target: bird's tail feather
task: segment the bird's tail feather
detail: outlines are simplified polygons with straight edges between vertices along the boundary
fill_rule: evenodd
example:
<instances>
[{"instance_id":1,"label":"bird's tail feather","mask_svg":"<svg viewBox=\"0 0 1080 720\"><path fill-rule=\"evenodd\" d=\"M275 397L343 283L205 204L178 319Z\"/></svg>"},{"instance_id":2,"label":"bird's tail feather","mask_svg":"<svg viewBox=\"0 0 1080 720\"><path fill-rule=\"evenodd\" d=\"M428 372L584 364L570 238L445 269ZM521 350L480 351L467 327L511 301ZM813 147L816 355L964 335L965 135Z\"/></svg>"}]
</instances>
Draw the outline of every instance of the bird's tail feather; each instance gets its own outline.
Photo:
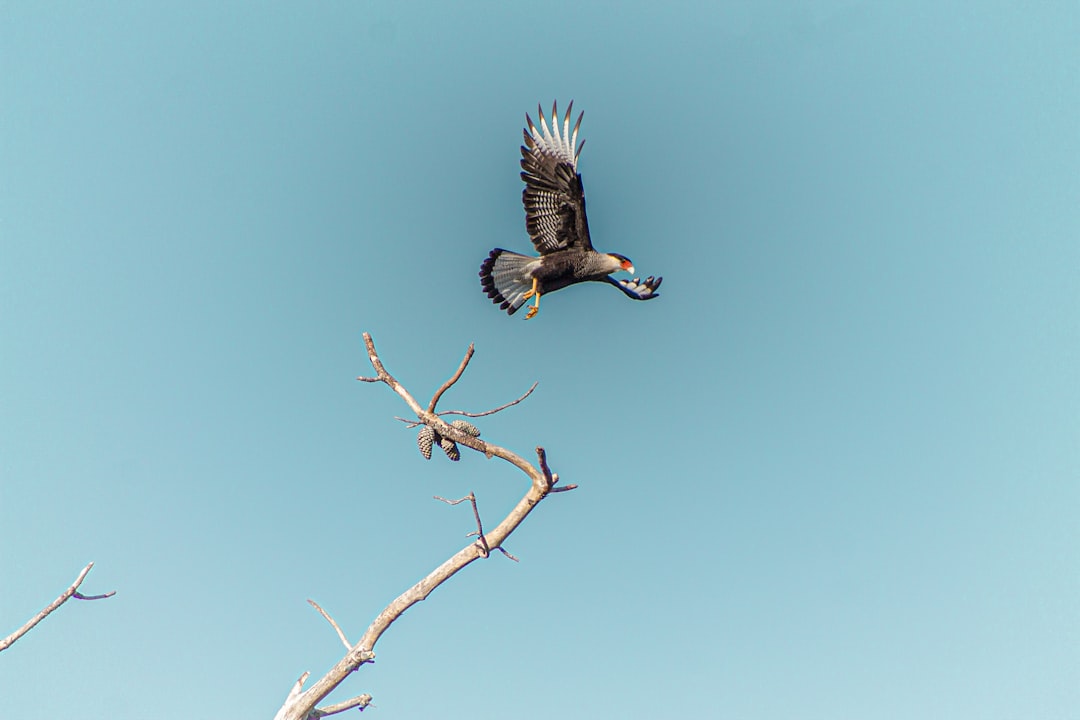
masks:
<instances>
[{"instance_id":1,"label":"bird's tail feather","mask_svg":"<svg viewBox=\"0 0 1080 720\"><path fill-rule=\"evenodd\" d=\"M528 272L534 263L538 262L538 258L523 255L502 249L498 248L492 250L481 266L480 272L481 284L488 297L511 316L526 302L524 295L532 289L532 279Z\"/></svg>"}]
</instances>

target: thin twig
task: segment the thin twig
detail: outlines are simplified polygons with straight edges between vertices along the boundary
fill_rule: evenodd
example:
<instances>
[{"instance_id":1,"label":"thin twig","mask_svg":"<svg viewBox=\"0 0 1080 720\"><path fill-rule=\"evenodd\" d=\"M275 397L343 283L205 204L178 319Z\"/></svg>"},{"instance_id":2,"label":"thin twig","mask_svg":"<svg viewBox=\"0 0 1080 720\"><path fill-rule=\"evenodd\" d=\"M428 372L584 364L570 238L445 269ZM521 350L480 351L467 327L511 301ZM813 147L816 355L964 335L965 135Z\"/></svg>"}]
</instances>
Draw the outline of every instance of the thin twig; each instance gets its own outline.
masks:
<instances>
[{"instance_id":1,"label":"thin twig","mask_svg":"<svg viewBox=\"0 0 1080 720\"><path fill-rule=\"evenodd\" d=\"M519 562L519 559L500 546L496 548L506 556L506 557L515 562Z\"/></svg>"},{"instance_id":2,"label":"thin twig","mask_svg":"<svg viewBox=\"0 0 1080 720\"><path fill-rule=\"evenodd\" d=\"M490 548L485 537L475 495L471 490L468 496L455 500L449 500L440 496L434 496L434 498L451 505L456 505L468 499L471 503L475 519L477 526L477 530L467 534L467 537L475 535L478 537L478 543L483 553L484 558L488 557L490 553Z\"/></svg>"},{"instance_id":3,"label":"thin twig","mask_svg":"<svg viewBox=\"0 0 1080 720\"><path fill-rule=\"evenodd\" d=\"M106 593L97 595L92 595L88 596L76 591L72 596L74 599L91 601L94 600L104 599L115 595L117 591L110 591Z\"/></svg>"},{"instance_id":4,"label":"thin twig","mask_svg":"<svg viewBox=\"0 0 1080 720\"><path fill-rule=\"evenodd\" d=\"M456 500L451 500L437 495L432 497L437 500L438 500L450 505L456 505L461 503L469 499L469 495Z\"/></svg>"},{"instance_id":5,"label":"thin twig","mask_svg":"<svg viewBox=\"0 0 1080 720\"><path fill-rule=\"evenodd\" d=\"M436 392L433 396L427 408L428 413L434 412L437 404L445 392L459 380L469 363L474 353L474 344L471 342L457 370L452 377L445 382Z\"/></svg>"},{"instance_id":6,"label":"thin twig","mask_svg":"<svg viewBox=\"0 0 1080 720\"><path fill-rule=\"evenodd\" d=\"M308 601L333 627L347 650L352 650L352 645L347 640L345 635L337 623L321 606L312 599L308 599Z\"/></svg>"},{"instance_id":7,"label":"thin twig","mask_svg":"<svg viewBox=\"0 0 1080 720\"><path fill-rule=\"evenodd\" d=\"M490 555L490 549L485 535L484 534L476 499L474 494L470 490L470 498L472 505L474 516L477 526L478 541L483 550L483 557L485 558Z\"/></svg>"},{"instance_id":8,"label":"thin twig","mask_svg":"<svg viewBox=\"0 0 1080 720\"><path fill-rule=\"evenodd\" d=\"M460 410L450 410L440 411L434 414L441 417L448 415L457 415L474 418L488 416L496 413L518 404L531 395L538 385L538 382L534 382L532 386L521 396L515 400L493 409L487 411L474 413ZM396 416L393 418L407 424L408 430L425 424L419 421Z\"/></svg>"},{"instance_id":9,"label":"thin twig","mask_svg":"<svg viewBox=\"0 0 1080 720\"><path fill-rule=\"evenodd\" d=\"M72 597L84 600L94 600L107 598L115 595L116 590L100 595L86 596L77 592L78 588L94 565L91 561L79 574L73 584L69 587L54 601L38 613L20 628L7 637L0 641L0 651L5 650L24 635L46 617Z\"/></svg>"},{"instance_id":10,"label":"thin twig","mask_svg":"<svg viewBox=\"0 0 1080 720\"><path fill-rule=\"evenodd\" d=\"M551 493L558 493L570 491L578 488L579 486L576 484L568 484L570 485L552 487L549 491Z\"/></svg>"},{"instance_id":11,"label":"thin twig","mask_svg":"<svg viewBox=\"0 0 1080 720\"><path fill-rule=\"evenodd\" d=\"M530 395L535 390L538 385L538 380L519 398L496 408L486 411L477 413L473 413L457 410L453 410L441 411L437 413L439 416L450 415L459 415L472 418L487 416L498 412L520 403Z\"/></svg>"}]
</instances>

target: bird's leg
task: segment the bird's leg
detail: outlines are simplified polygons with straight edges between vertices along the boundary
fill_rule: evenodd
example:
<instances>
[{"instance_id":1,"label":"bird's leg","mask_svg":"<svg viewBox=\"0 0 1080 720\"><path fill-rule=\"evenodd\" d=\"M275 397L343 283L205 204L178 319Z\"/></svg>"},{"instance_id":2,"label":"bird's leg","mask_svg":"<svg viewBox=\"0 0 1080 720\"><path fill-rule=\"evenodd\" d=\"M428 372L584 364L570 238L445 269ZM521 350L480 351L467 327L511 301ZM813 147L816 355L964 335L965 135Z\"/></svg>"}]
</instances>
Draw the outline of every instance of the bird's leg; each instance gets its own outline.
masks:
<instances>
[{"instance_id":1,"label":"bird's leg","mask_svg":"<svg viewBox=\"0 0 1080 720\"><path fill-rule=\"evenodd\" d=\"M539 304L541 295L537 290L538 282L538 278L533 278L533 282L532 289L524 294L523 299L526 301L531 298L535 298L533 306L528 309L526 316L526 320L535 316L539 310Z\"/></svg>"}]
</instances>

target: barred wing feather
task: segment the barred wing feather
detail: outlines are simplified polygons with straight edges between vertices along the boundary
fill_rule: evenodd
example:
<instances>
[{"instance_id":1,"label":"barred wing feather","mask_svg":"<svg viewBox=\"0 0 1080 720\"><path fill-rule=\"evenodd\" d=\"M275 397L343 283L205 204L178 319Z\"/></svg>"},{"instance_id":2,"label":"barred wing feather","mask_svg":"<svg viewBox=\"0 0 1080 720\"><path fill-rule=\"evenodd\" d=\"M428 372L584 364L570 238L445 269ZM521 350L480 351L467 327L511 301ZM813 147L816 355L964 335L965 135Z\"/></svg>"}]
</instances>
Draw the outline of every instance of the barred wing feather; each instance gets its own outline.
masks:
<instances>
[{"instance_id":1,"label":"barred wing feather","mask_svg":"<svg viewBox=\"0 0 1080 720\"><path fill-rule=\"evenodd\" d=\"M526 227L536 249L541 255L571 248L586 250L592 249L586 216L584 192L581 177L577 172L577 161L584 143L577 145L577 137L583 114L579 115L572 129L570 124L572 101L559 125L557 107L553 105L550 126L542 111L539 111L539 127L526 115L527 126L523 131L524 143L522 147L521 176L526 185L522 196L526 214Z\"/></svg>"}]
</instances>

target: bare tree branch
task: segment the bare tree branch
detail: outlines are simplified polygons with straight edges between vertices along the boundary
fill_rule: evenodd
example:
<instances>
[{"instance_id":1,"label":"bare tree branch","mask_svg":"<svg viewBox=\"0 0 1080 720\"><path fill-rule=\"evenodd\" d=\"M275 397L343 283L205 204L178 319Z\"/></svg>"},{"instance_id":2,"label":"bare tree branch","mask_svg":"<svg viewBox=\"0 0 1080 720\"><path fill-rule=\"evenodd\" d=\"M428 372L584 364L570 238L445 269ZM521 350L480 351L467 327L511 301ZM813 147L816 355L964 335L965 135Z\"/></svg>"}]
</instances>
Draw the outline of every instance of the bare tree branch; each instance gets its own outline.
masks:
<instances>
[{"instance_id":1,"label":"bare tree branch","mask_svg":"<svg viewBox=\"0 0 1080 720\"><path fill-rule=\"evenodd\" d=\"M528 397L534 391L538 385L538 380L521 396L515 400L488 411L473 413L457 410L453 410L441 411L437 414L441 416L448 415L458 415L475 418L491 415L518 404Z\"/></svg>"},{"instance_id":2,"label":"bare tree branch","mask_svg":"<svg viewBox=\"0 0 1080 720\"><path fill-rule=\"evenodd\" d=\"M347 651L351 649L351 645L347 640L345 635L334 619L320 606L313 599L308 599L308 602L329 622L337 633Z\"/></svg>"},{"instance_id":3,"label":"bare tree branch","mask_svg":"<svg viewBox=\"0 0 1080 720\"><path fill-rule=\"evenodd\" d=\"M306 672L290 692L274 720L305 720L338 706L317 710L315 706L361 665L374 659L374 648L383 633L412 606L424 600L438 587L474 561L489 556L491 549L497 549L512 560L518 560L502 548L504 542L546 496L553 491L558 476L549 469L543 448L536 448L542 466L536 467L514 452L472 436L450 425L433 411L440 396L460 378L473 354L472 344L456 373L442 386L426 410L385 368L378 355L370 334L365 332L363 336L369 359L376 373L374 378L361 377L357 379L366 382L382 382L402 398L416 416L418 423L430 426L442 436L483 454L488 458L497 457L511 464L525 474L530 481L528 490L506 517L493 529L484 534L472 492L462 500L472 498L474 513L483 543L477 542L464 547L395 599L374 619L360 639L339 662L305 691L300 691L307 678ZM505 407L515 404L532 392L532 387L526 395ZM360 702L350 707L361 707Z\"/></svg>"},{"instance_id":4,"label":"bare tree branch","mask_svg":"<svg viewBox=\"0 0 1080 720\"><path fill-rule=\"evenodd\" d=\"M437 495L432 497L435 499L450 505L457 505L467 500L470 500L474 493L470 493L470 495L460 498L456 500L451 500Z\"/></svg>"},{"instance_id":5,"label":"bare tree branch","mask_svg":"<svg viewBox=\"0 0 1080 720\"><path fill-rule=\"evenodd\" d=\"M555 484L557 479L552 473L548 465L546 457L546 453L543 447L538 446L535 448L538 458L538 463L545 480L547 483L549 488Z\"/></svg>"},{"instance_id":6,"label":"bare tree branch","mask_svg":"<svg viewBox=\"0 0 1080 720\"><path fill-rule=\"evenodd\" d=\"M467 367L474 353L474 344L470 343L463 359L453 376L444 383L436 392L433 396L427 408L428 412L434 412L436 406L439 400L446 391L459 380Z\"/></svg>"},{"instance_id":7,"label":"bare tree branch","mask_svg":"<svg viewBox=\"0 0 1080 720\"><path fill-rule=\"evenodd\" d=\"M458 410L450 410L440 411L436 413L439 416L452 415L457 415L474 418L488 416L496 413L518 404L531 395L538 385L538 380L521 396L515 400L490 410L474 413ZM406 423L409 429L414 428L425 423L420 421L396 416L393 419ZM369 382L378 382L379 378L367 378L359 377L356 379Z\"/></svg>"},{"instance_id":8,"label":"bare tree branch","mask_svg":"<svg viewBox=\"0 0 1080 720\"><path fill-rule=\"evenodd\" d=\"M82 600L95 600L107 598L115 595L115 590L100 595L86 596L77 591L94 564L92 561L81 571L72 585L54 601L37 614L23 626L7 637L0 641L0 651L5 650L24 635L46 617L72 597Z\"/></svg>"},{"instance_id":9,"label":"bare tree branch","mask_svg":"<svg viewBox=\"0 0 1080 720\"><path fill-rule=\"evenodd\" d=\"M302 688L304 683L310 675L310 671L305 671L294 684L288 694L285 702L276 714L274 720L284 720L288 717L294 717L288 713L289 709L296 704L302 693ZM302 717L306 720L307 714L295 717Z\"/></svg>"},{"instance_id":10,"label":"bare tree branch","mask_svg":"<svg viewBox=\"0 0 1080 720\"><path fill-rule=\"evenodd\" d=\"M96 600L108 598L116 594L116 591L112 591L102 594L88 596L76 591L72 596L74 599L81 600Z\"/></svg>"},{"instance_id":11,"label":"bare tree branch","mask_svg":"<svg viewBox=\"0 0 1080 720\"><path fill-rule=\"evenodd\" d=\"M339 713L354 708L358 708L362 711L366 707L371 704L372 698L370 694L364 694L348 700L314 710L307 716L310 718L319 718Z\"/></svg>"},{"instance_id":12,"label":"bare tree branch","mask_svg":"<svg viewBox=\"0 0 1080 720\"><path fill-rule=\"evenodd\" d=\"M468 499L471 503L477 527L476 531L471 532L466 536L477 536L480 546L484 553L482 557L486 558L490 553L490 549L483 531L482 524L478 510L477 501L474 493L470 491L469 495L457 500L449 500L440 496L434 496L436 499L451 505L457 505Z\"/></svg>"}]
</instances>

